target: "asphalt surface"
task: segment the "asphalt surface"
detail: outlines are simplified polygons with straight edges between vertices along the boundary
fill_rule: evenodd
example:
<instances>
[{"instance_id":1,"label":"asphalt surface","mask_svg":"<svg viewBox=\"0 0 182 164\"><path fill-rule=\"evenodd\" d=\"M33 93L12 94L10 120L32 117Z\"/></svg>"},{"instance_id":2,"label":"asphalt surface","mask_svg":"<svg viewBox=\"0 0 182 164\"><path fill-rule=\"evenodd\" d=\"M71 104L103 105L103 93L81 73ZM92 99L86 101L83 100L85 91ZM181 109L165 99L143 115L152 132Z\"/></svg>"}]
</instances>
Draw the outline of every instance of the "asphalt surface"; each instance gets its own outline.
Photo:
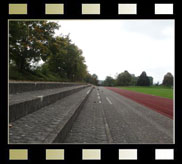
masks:
<instances>
[{"instance_id":1,"label":"asphalt surface","mask_svg":"<svg viewBox=\"0 0 182 164\"><path fill-rule=\"evenodd\" d=\"M103 87L96 87L92 92L87 101L73 125L64 142L65 143L107 143L130 144L173 144L173 120L149 108L135 102L129 99L114 92Z\"/></svg>"}]
</instances>

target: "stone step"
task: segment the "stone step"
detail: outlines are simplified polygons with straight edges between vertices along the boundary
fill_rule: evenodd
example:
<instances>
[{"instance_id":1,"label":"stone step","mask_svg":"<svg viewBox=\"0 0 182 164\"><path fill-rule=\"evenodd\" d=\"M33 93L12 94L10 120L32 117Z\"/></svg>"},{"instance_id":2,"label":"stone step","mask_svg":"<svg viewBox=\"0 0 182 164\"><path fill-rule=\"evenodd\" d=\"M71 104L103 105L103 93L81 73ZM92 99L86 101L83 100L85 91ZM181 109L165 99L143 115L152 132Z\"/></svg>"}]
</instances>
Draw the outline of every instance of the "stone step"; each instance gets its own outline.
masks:
<instances>
[{"instance_id":1,"label":"stone step","mask_svg":"<svg viewBox=\"0 0 182 164\"><path fill-rule=\"evenodd\" d=\"M44 107L13 122L9 124L9 143L12 144L25 144L32 143L30 144L51 143L59 143L63 142L64 139L71 128L73 123L75 120L87 99L93 88L92 86L83 89L64 98Z\"/></svg>"},{"instance_id":2,"label":"stone step","mask_svg":"<svg viewBox=\"0 0 182 164\"><path fill-rule=\"evenodd\" d=\"M9 122L12 122L28 114L36 111L41 108L57 101L65 97L81 90L91 85L80 85L78 86L65 87L61 88L48 89L33 91L20 93L14 94L9 94Z\"/></svg>"},{"instance_id":3,"label":"stone step","mask_svg":"<svg viewBox=\"0 0 182 164\"><path fill-rule=\"evenodd\" d=\"M48 89L58 88L65 87L75 86L84 85L80 83L61 82L9 82L9 93L12 94L20 93L30 91L34 91Z\"/></svg>"}]
</instances>

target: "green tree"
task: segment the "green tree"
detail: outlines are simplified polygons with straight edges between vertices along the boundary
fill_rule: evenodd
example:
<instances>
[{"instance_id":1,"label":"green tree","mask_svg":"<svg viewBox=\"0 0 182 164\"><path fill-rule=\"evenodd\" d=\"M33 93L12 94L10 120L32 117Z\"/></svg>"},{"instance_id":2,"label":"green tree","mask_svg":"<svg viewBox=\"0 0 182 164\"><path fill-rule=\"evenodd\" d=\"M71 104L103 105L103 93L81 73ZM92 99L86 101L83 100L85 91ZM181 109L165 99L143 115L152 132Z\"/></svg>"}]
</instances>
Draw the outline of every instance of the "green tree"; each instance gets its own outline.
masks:
<instances>
[{"instance_id":1,"label":"green tree","mask_svg":"<svg viewBox=\"0 0 182 164\"><path fill-rule=\"evenodd\" d=\"M51 46L50 51L51 49L51 54L48 59L47 62L49 66L49 69L53 72L59 74L60 77L69 79L72 81L83 81L87 73L87 67L85 63L85 59L82 55L82 50L79 49L75 44L71 43L71 41L68 36L65 37L56 37L52 43Z\"/></svg>"},{"instance_id":2,"label":"green tree","mask_svg":"<svg viewBox=\"0 0 182 164\"><path fill-rule=\"evenodd\" d=\"M165 86L173 86L173 76L169 71L164 77L162 84Z\"/></svg>"},{"instance_id":3,"label":"green tree","mask_svg":"<svg viewBox=\"0 0 182 164\"><path fill-rule=\"evenodd\" d=\"M121 73L117 76L117 80L116 81L118 82L116 82L118 86L127 86L131 84L132 77L128 71L123 71L125 72Z\"/></svg>"},{"instance_id":4,"label":"green tree","mask_svg":"<svg viewBox=\"0 0 182 164\"><path fill-rule=\"evenodd\" d=\"M60 79L72 81L83 81L87 74L87 67L85 63L85 59L82 55L82 50L77 47L71 40L68 35L66 36L60 36L54 37L55 31L60 27L57 23L48 21L10 21L9 26L9 60L11 71L14 66L22 75L28 74L41 77L41 79L49 79L52 77L55 79ZM91 74L92 83L97 84L97 77L92 75ZM39 61L43 61L42 66L38 65Z\"/></svg>"},{"instance_id":5,"label":"green tree","mask_svg":"<svg viewBox=\"0 0 182 164\"><path fill-rule=\"evenodd\" d=\"M88 72L85 78L85 82L96 85L98 85L98 76L95 74L92 75L89 73Z\"/></svg>"},{"instance_id":6,"label":"green tree","mask_svg":"<svg viewBox=\"0 0 182 164\"><path fill-rule=\"evenodd\" d=\"M84 82L91 83L92 83L92 78L91 74L87 72L87 73L84 80L86 81Z\"/></svg>"},{"instance_id":7,"label":"green tree","mask_svg":"<svg viewBox=\"0 0 182 164\"><path fill-rule=\"evenodd\" d=\"M150 85L150 81L145 71L143 71L139 77L137 83L138 86L149 86Z\"/></svg>"},{"instance_id":8,"label":"green tree","mask_svg":"<svg viewBox=\"0 0 182 164\"><path fill-rule=\"evenodd\" d=\"M156 86L159 86L160 85L159 81L153 84Z\"/></svg>"},{"instance_id":9,"label":"green tree","mask_svg":"<svg viewBox=\"0 0 182 164\"><path fill-rule=\"evenodd\" d=\"M131 80L130 84L131 86L135 86L137 83L138 77L137 77L133 74L131 74Z\"/></svg>"},{"instance_id":10,"label":"green tree","mask_svg":"<svg viewBox=\"0 0 182 164\"><path fill-rule=\"evenodd\" d=\"M47 64L50 71L56 73L62 78L66 79L68 78L67 75L67 58L68 54L67 47L68 42L67 38L59 37L57 37L53 40L52 41L50 47L50 55L47 60Z\"/></svg>"},{"instance_id":11,"label":"green tree","mask_svg":"<svg viewBox=\"0 0 182 164\"><path fill-rule=\"evenodd\" d=\"M115 85L115 81L111 76L107 76L105 80L104 81L104 85L107 86L114 86Z\"/></svg>"},{"instance_id":12,"label":"green tree","mask_svg":"<svg viewBox=\"0 0 182 164\"><path fill-rule=\"evenodd\" d=\"M98 76L95 74L92 75L93 83L94 85L98 85Z\"/></svg>"},{"instance_id":13,"label":"green tree","mask_svg":"<svg viewBox=\"0 0 182 164\"><path fill-rule=\"evenodd\" d=\"M9 24L9 60L10 64L14 65L20 72L26 71L30 71L31 69L31 64L37 62L41 60L46 61L46 60L50 53L49 49L50 43L52 39L54 34L54 30L59 28L58 24L53 22L41 21L10 21Z\"/></svg>"}]
</instances>

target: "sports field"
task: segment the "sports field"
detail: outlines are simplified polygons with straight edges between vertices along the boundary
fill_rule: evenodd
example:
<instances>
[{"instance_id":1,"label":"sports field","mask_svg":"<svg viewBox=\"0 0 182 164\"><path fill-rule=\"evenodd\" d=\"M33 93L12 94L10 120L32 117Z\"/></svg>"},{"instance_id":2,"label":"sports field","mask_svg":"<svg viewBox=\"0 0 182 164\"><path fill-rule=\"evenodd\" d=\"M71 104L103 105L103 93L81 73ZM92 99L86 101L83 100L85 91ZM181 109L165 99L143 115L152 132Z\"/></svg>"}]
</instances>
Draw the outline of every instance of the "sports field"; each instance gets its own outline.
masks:
<instances>
[{"instance_id":1,"label":"sports field","mask_svg":"<svg viewBox=\"0 0 182 164\"><path fill-rule=\"evenodd\" d=\"M133 86L129 86L127 87L117 87L119 88L128 90L138 92L147 94L151 95L158 96L166 98L173 99L173 89L171 88L169 88L161 86L155 86L147 87Z\"/></svg>"}]
</instances>

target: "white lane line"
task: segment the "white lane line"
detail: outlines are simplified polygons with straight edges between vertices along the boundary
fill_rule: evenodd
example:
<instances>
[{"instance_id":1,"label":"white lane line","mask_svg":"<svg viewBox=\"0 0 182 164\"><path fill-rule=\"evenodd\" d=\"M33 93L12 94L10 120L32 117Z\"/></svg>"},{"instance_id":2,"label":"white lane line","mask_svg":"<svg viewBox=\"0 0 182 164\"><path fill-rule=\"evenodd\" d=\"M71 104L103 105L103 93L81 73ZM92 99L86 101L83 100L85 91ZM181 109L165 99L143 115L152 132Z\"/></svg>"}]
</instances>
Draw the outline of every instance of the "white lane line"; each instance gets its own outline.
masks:
<instances>
[{"instance_id":1,"label":"white lane line","mask_svg":"<svg viewBox=\"0 0 182 164\"><path fill-rule=\"evenodd\" d=\"M98 96L98 99L100 99L100 96Z\"/></svg>"},{"instance_id":2,"label":"white lane line","mask_svg":"<svg viewBox=\"0 0 182 164\"><path fill-rule=\"evenodd\" d=\"M111 100L107 97L106 96L106 100L110 103L108 104L112 104Z\"/></svg>"},{"instance_id":3,"label":"white lane line","mask_svg":"<svg viewBox=\"0 0 182 164\"><path fill-rule=\"evenodd\" d=\"M90 90L89 91L88 89L87 94L89 94Z\"/></svg>"}]
</instances>

